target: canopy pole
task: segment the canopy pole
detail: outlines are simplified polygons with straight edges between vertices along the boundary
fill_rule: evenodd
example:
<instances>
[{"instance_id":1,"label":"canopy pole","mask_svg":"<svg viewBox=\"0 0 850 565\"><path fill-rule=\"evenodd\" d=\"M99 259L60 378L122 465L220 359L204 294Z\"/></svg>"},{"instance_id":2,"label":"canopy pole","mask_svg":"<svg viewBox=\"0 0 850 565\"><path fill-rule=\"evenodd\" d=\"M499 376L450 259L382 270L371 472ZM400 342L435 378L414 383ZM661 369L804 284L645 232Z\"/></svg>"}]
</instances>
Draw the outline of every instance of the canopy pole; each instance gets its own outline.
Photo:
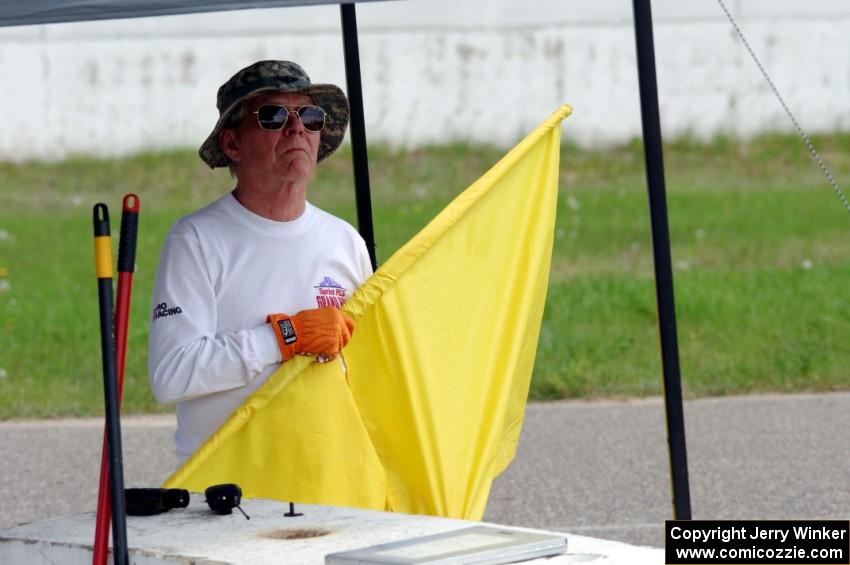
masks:
<instances>
[{"instance_id":1,"label":"canopy pole","mask_svg":"<svg viewBox=\"0 0 850 565\"><path fill-rule=\"evenodd\" d=\"M643 136L653 247L658 315L672 489L674 518L678 520L691 520L691 513L682 394L678 349L668 221L656 73L650 0L633 0L633 5Z\"/></svg>"},{"instance_id":2,"label":"canopy pole","mask_svg":"<svg viewBox=\"0 0 850 565\"><path fill-rule=\"evenodd\" d=\"M340 3L346 77L350 110L350 127L358 226L359 231L366 244L373 270L377 268L371 201L362 89L355 4Z\"/></svg>"}]
</instances>

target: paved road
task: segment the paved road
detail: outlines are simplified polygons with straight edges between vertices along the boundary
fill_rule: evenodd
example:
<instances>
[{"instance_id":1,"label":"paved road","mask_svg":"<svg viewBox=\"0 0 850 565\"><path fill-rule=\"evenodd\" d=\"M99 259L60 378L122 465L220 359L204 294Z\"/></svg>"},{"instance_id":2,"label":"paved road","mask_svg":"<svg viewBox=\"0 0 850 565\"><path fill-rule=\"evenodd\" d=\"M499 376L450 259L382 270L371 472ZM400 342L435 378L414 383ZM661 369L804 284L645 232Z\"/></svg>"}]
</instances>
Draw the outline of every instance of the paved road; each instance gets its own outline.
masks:
<instances>
[{"instance_id":1,"label":"paved road","mask_svg":"<svg viewBox=\"0 0 850 565\"><path fill-rule=\"evenodd\" d=\"M545 528L662 547L663 521L672 515L662 401L652 399L621 402L565 402L530 405L516 459L505 473L495 481L485 519L495 522ZM685 405L693 518L759 519L827 518L847 520L850 510L850 392L818 395L758 396L692 401ZM0 423L0 527L62 514L95 509L102 429L101 420L84 420ZM159 484L174 466L169 439L174 425L172 417L125 418L124 429L126 486L149 486Z\"/></svg>"}]
</instances>

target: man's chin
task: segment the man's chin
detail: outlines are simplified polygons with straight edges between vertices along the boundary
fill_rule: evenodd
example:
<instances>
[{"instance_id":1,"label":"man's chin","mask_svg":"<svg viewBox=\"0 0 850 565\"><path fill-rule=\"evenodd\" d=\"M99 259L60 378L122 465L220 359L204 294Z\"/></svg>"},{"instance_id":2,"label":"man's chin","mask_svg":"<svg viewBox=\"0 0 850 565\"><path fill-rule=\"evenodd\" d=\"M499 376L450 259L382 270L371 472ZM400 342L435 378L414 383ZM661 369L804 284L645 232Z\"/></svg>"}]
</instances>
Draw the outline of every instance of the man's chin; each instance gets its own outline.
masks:
<instances>
[{"instance_id":1,"label":"man's chin","mask_svg":"<svg viewBox=\"0 0 850 565\"><path fill-rule=\"evenodd\" d=\"M288 179L307 179L311 178L315 168L310 161L300 159L290 161L281 168L282 176Z\"/></svg>"},{"instance_id":2,"label":"man's chin","mask_svg":"<svg viewBox=\"0 0 850 565\"><path fill-rule=\"evenodd\" d=\"M285 152L280 156L280 160L286 168L290 168L295 165L302 164L314 169L316 163L312 155L302 150L291 150L286 152Z\"/></svg>"}]
</instances>

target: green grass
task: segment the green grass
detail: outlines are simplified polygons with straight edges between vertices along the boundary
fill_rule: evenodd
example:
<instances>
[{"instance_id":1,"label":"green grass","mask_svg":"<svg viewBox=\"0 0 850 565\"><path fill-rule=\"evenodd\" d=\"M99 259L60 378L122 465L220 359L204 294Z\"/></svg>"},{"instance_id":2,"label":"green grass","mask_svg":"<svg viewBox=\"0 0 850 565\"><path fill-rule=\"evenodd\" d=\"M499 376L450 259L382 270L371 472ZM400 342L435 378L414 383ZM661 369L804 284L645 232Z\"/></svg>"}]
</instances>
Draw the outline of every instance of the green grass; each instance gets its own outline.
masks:
<instances>
[{"instance_id":1,"label":"green grass","mask_svg":"<svg viewBox=\"0 0 850 565\"><path fill-rule=\"evenodd\" d=\"M686 396L850 389L850 298L845 281L850 280L850 218L797 138L777 135L742 143L720 137L707 144L685 139L668 144L665 155L682 377ZM117 233L121 196L128 191L140 194L142 205L124 404L127 413L170 410L156 405L147 387L146 358L147 324L154 273L161 241L174 219L222 195L233 183L225 172L211 173L190 151L108 160L78 158L56 163L0 164L0 290L0 358L0 418L85 415L102 413L97 295L92 262L91 205L104 200L113 211L113 230ZM661 386L652 261L642 151L639 142L593 152L565 145L562 157L558 220L550 286L532 388L532 398L611 397L660 394ZM378 258L381 262L422 227L457 194L500 158L502 149L453 145L400 153L379 146L369 149ZM311 201L355 223L350 155L344 152L323 165L310 190ZM850 173L850 135L831 135L813 140L840 183Z\"/></svg>"}]
</instances>

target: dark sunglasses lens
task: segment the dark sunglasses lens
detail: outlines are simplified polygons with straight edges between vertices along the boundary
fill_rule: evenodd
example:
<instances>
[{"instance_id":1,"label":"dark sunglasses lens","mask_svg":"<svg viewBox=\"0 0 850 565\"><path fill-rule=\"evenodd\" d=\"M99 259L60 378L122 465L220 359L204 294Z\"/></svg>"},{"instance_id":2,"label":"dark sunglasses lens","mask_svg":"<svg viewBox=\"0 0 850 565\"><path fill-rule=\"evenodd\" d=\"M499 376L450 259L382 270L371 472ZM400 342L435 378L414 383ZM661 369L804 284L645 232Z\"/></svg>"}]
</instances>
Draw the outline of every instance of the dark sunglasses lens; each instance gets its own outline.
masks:
<instances>
[{"instance_id":1,"label":"dark sunglasses lens","mask_svg":"<svg viewBox=\"0 0 850 565\"><path fill-rule=\"evenodd\" d=\"M304 106L299 109L299 116L303 125L306 130L314 132L320 131L324 128L326 115L323 109L318 106Z\"/></svg>"},{"instance_id":2,"label":"dark sunglasses lens","mask_svg":"<svg viewBox=\"0 0 850 565\"><path fill-rule=\"evenodd\" d=\"M259 123L262 128L268 130L276 130L281 129L286 122L288 117L288 110L284 107L271 105L259 107L257 114Z\"/></svg>"}]
</instances>

